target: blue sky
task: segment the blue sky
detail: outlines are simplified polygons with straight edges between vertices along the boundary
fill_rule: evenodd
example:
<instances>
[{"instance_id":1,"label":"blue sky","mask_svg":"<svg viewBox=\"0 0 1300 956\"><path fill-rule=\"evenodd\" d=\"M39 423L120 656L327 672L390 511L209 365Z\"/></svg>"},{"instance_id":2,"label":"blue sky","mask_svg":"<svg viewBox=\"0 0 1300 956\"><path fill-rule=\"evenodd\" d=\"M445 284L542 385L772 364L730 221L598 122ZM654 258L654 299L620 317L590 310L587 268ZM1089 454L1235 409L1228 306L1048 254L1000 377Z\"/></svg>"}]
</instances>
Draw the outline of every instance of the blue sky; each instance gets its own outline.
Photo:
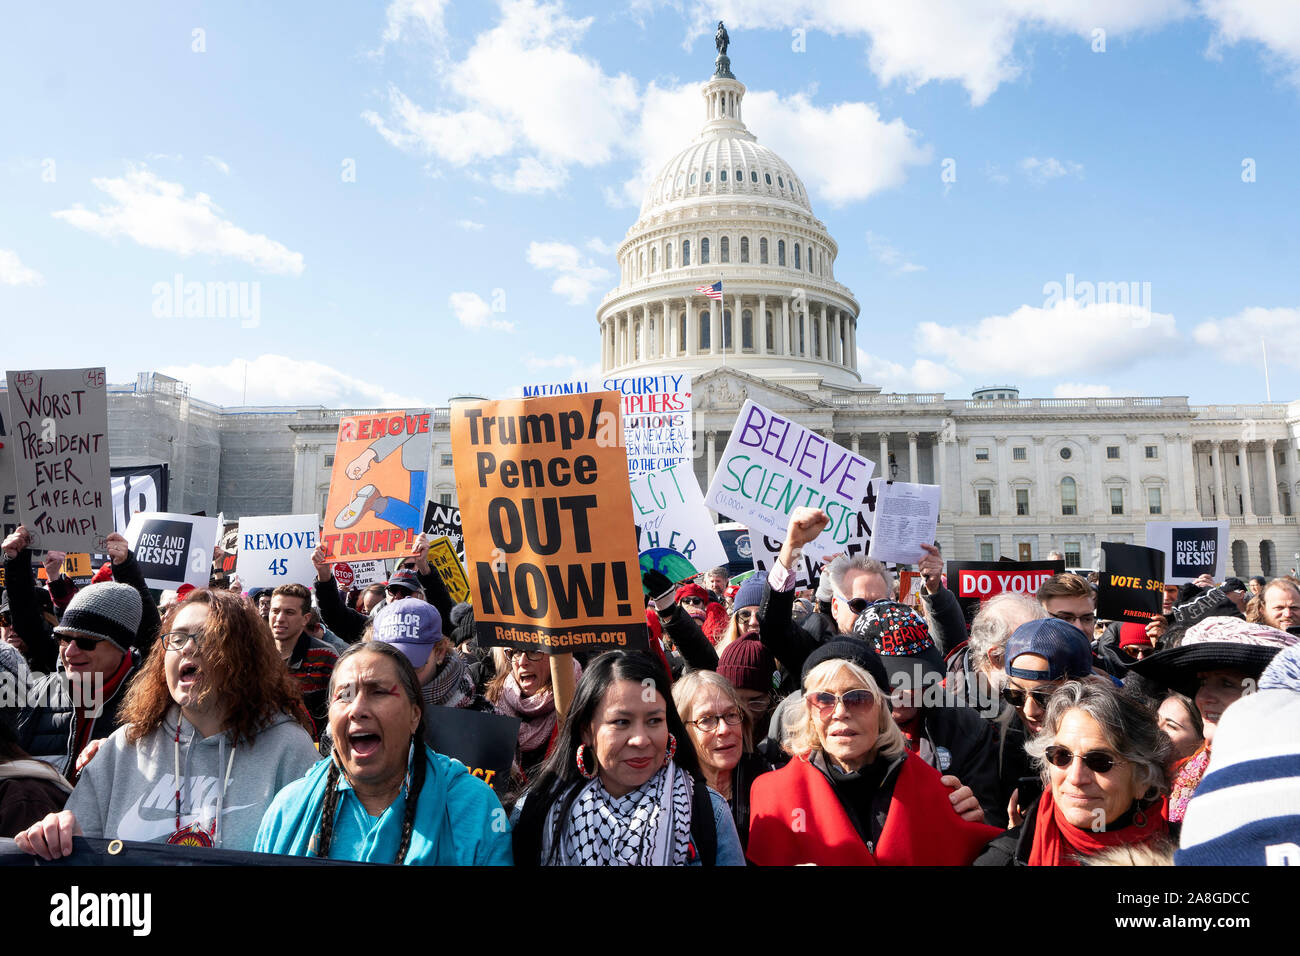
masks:
<instances>
[{"instance_id":1,"label":"blue sky","mask_svg":"<svg viewBox=\"0 0 1300 956\"><path fill-rule=\"evenodd\" d=\"M835 273L858 297L862 377L891 390L966 393L982 384L1013 382L1027 395L1184 394L1200 404L1264 400L1260 340L1268 338L1274 400L1300 399L1290 384L1300 363L1300 238L1300 9L1234 0L932 0L907 4L799 0L607 4L399 0L391 3L32 4L11 9L0 46L0 302L6 368L107 365L111 382L162 369L190 381L196 397L239 404L247 362L249 403L440 404L453 394L505 395L521 384L590 373L599 357L595 305L617 280L613 250L637 216L642 184L698 131L704 110L697 91L712 71L714 21L726 19L750 129L798 170L840 251ZM231 284L245 309L240 315L190 314L169 295L182 283ZM1049 283L1137 283L1140 300L1128 306L1051 300Z\"/></svg>"}]
</instances>

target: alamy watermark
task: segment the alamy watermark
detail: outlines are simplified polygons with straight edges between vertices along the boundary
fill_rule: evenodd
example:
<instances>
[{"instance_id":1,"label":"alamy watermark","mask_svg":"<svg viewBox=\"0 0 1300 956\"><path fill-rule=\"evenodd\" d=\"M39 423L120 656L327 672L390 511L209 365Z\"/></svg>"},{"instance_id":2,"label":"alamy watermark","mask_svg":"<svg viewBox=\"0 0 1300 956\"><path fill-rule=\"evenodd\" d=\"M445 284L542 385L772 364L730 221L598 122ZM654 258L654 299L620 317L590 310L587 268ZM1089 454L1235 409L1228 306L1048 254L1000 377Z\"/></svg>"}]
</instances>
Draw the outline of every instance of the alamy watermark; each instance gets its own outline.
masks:
<instances>
[{"instance_id":1,"label":"alamy watermark","mask_svg":"<svg viewBox=\"0 0 1300 956\"><path fill-rule=\"evenodd\" d=\"M242 328L257 328L260 324L260 281L186 281L182 274L176 273L171 282L156 282L150 291L153 296L152 313L156 318L215 319L239 318Z\"/></svg>"}]
</instances>

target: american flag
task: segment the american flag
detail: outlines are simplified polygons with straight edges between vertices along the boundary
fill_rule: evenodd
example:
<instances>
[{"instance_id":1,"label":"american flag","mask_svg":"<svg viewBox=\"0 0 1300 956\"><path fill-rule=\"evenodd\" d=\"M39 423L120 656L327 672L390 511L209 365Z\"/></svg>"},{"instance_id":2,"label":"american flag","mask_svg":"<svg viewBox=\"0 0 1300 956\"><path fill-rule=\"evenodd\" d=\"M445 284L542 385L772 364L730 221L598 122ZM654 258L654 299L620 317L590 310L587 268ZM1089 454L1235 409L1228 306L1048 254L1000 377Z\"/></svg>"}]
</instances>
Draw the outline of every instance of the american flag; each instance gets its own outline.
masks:
<instances>
[{"instance_id":1,"label":"american flag","mask_svg":"<svg viewBox=\"0 0 1300 956\"><path fill-rule=\"evenodd\" d=\"M704 285L697 287L694 291L716 300L721 301L723 297L722 290L722 282L719 281L711 285Z\"/></svg>"}]
</instances>

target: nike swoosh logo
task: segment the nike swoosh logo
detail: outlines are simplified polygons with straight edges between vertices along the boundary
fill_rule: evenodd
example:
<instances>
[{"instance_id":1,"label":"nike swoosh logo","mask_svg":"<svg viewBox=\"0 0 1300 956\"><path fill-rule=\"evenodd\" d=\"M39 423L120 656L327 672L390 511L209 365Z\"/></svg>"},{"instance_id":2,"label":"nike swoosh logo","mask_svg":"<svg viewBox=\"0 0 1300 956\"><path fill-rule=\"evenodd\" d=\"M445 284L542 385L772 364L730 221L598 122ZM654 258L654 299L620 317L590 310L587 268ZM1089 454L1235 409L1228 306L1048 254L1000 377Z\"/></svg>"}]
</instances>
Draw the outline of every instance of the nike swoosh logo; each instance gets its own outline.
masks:
<instances>
[{"instance_id":1,"label":"nike swoosh logo","mask_svg":"<svg viewBox=\"0 0 1300 956\"><path fill-rule=\"evenodd\" d=\"M119 839L141 842L149 842L170 836L176 829L174 812L164 812L159 818L146 818L141 815L138 801L128 809L119 823L115 837ZM223 807L223 816L232 812L254 806L253 804ZM187 825L183 814L182 825Z\"/></svg>"}]
</instances>

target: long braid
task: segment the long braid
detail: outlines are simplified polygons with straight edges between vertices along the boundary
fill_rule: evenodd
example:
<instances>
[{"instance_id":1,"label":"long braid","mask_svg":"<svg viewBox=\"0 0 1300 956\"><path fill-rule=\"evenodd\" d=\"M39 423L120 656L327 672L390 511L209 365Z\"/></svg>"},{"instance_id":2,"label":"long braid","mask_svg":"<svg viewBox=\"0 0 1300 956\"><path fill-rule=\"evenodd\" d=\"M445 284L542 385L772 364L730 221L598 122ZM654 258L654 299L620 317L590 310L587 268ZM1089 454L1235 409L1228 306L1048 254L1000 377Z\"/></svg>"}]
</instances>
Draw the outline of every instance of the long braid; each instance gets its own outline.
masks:
<instances>
[{"instance_id":1,"label":"long braid","mask_svg":"<svg viewBox=\"0 0 1300 956\"><path fill-rule=\"evenodd\" d=\"M316 844L316 856L322 858L328 857L332 840L338 793L337 785L340 772L339 762L331 758L331 765L327 776L325 797L322 805L321 816L318 832L314 840Z\"/></svg>"},{"instance_id":2,"label":"long braid","mask_svg":"<svg viewBox=\"0 0 1300 956\"><path fill-rule=\"evenodd\" d=\"M415 752L411 786L408 792L403 821L401 839L395 863L399 865L403 863L410 845L418 800L425 779L427 760L424 750L423 738L413 735L412 742Z\"/></svg>"}]
</instances>

